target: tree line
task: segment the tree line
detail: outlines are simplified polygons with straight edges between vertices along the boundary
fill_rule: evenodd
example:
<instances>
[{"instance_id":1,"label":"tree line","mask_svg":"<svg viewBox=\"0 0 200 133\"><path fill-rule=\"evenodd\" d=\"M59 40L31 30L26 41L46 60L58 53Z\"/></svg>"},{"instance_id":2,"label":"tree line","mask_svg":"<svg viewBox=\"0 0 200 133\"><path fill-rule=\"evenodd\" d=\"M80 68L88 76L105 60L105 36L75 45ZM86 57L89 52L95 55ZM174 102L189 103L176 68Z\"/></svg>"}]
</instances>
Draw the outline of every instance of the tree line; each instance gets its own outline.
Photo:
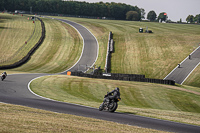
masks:
<instances>
[{"instance_id":1,"label":"tree line","mask_svg":"<svg viewBox=\"0 0 200 133\"><path fill-rule=\"evenodd\" d=\"M147 15L147 19L150 21L160 21L158 20L162 21L166 21L168 17L167 15L168 14L164 12L160 13L158 17L157 18L157 13L156 15L155 11L151 10L153 11L150 11ZM187 23L200 23L200 14L196 15L195 17L192 15L188 15L188 17L186 19ZM181 18L179 22L178 20L178 23L182 23L182 19ZM170 21L169 19L168 21Z\"/></svg>"},{"instance_id":2,"label":"tree line","mask_svg":"<svg viewBox=\"0 0 200 133\"><path fill-rule=\"evenodd\" d=\"M108 2L104 3L104 2L93 3L83 2L74 1L54 0L1 0L0 3L0 9L1 11L6 10L15 12L13 11L17 10L30 11L30 9L34 12L44 12L53 13L64 14L73 15L88 16L103 17L107 17L116 19L121 20L125 20L126 18L126 13L129 11L133 11L137 12L137 19L135 20L141 20L142 16L141 13L141 9L136 6L133 6L122 3L117 3L113 2L109 3Z\"/></svg>"},{"instance_id":3,"label":"tree line","mask_svg":"<svg viewBox=\"0 0 200 133\"><path fill-rule=\"evenodd\" d=\"M161 21L166 21L168 17L166 12L161 12L157 18L157 13L156 15L155 11L151 10L153 11L149 11L149 13L147 15L147 19L150 21L158 21L163 22Z\"/></svg>"},{"instance_id":4,"label":"tree line","mask_svg":"<svg viewBox=\"0 0 200 133\"><path fill-rule=\"evenodd\" d=\"M200 23L200 14L196 15L195 17L192 15L188 15L188 17L186 19L187 23Z\"/></svg>"}]
</instances>

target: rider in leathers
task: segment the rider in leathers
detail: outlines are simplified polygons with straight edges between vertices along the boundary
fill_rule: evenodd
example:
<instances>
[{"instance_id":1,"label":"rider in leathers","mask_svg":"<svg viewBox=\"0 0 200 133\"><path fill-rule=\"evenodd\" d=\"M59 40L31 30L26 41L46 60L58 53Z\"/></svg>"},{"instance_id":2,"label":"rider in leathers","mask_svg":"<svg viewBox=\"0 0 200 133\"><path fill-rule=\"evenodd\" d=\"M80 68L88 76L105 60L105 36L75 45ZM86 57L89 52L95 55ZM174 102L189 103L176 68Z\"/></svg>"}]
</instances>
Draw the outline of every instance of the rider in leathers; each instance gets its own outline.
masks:
<instances>
[{"instance_id":1,"label":"rider in leathers","mask_svg":"<svg viewBox=\"0 0 200 133\"><path fill-rule=\"evenodd\" d=\"M7 77L7 73L5 72L3 72L1 76L1 77L5 76L4 79ZM2 78L2 80L3 80L3 79Z\"/></svg>"},{"instance_id":2,"label":"rider in leathers","mask_svg":"<svg viewBox=\"0 0 200 133\"><path fill-rule=\"evenodd\" d=\"M7 74L8 73L4 72L2 73L2 77L3 75L7 76Z\"/></svg>"},{"instance_id":3,"label":"rider in leathers","mask_svg":"<svg viewBox=\"0 0 200 133\"><path fill-rule=\"evenodd\" d=\"M105 98L104 101L105 102L106 100L109 104L110 100L120 98L120 94L119 89L117 86L114 90L106 94L109 96ZM111 94L111 95L110 96L110 94Z\"/></svg>"}]
</instances>

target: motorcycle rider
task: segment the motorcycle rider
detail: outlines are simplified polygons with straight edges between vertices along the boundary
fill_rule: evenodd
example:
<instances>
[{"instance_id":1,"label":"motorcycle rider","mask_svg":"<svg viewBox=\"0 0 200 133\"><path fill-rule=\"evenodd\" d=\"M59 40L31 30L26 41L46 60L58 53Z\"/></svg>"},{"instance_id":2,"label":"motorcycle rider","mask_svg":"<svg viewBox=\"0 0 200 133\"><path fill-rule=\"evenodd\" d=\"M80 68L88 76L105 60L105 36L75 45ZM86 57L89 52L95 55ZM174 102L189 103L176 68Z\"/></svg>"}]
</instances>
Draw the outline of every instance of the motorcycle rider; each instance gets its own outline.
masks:
<instances>
[{"instance_id":1,"label":"motorcycle rider","mask_svg":"<svg viewBox=\"0 0 200 133\"><path fill-rule=\"evenodd\" d=\"M109 104L110 102L110 100L115 99L121 98L120 97L120 92L118 87L115 88L115 89L110 92L107 93L108 98L107 96L104 100L104 103L106 100Z\"/></svg>"},{"instance_id":2,"label":"motorcycle rider","mask_svg":"<svg viewBox=\"0 0 200 133\"><path fill-rule=\"evenodd\" d=\"M6 72L5 72L3 72L1 76L5 75L6 78L7 74Z\"/></svg>"}]
</instances>

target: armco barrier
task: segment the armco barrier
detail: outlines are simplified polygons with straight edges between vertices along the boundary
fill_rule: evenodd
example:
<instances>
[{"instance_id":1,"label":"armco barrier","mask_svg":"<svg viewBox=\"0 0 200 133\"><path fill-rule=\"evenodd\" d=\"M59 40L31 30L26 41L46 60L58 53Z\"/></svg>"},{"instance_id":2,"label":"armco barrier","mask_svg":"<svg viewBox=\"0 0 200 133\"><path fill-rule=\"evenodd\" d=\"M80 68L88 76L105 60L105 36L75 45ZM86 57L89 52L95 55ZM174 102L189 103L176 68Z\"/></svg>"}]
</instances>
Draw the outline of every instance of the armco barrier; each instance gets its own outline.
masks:
<instances>
[{"instance_id":1,"label":"armco barrier","mask_svg":"<svg viewBox=\"0 0 200 133\"><path fill-rule=\"evenodd\" d=\"M107 79L117 80L132 81L142 82L157 83L162 84L175 85L175 81L171 80L153 79L149 78L145 78L145 75L128 74L110 73L112 74L109 76L105 76L98 74L99 75L94 75L88 74L81 72L71 72L71 75L76 76L85 77L92 78Z\"/></svg>"},{"instance_id":2,"label":"armco barrier","mask_svg":"<svg viewBox=\"0 0 200 133\"><path fill-rule=\"evenodd\" d=\"M42 32L42 34L39 40L35 45L28 53L27 55L20 60L12 64L8 65L0 66L0 69L9 69L18 67L22 65L28 61L33 53L37 50L37 48L41 45L44 40L45 36L45 27L43 22L40 18L36 18L41 22Z\"/></svg>"},{"instance_id":3,"label":"armco barrier","mask_svg":"<svg viewBox=\"0 0 200 133\"><path fill-rule=\"evenodd\" d=\"M113 52L114 48L113 44L113 40L111 39L113 39L113 35L112 32L109 32L109 36L108 40L107 49L106 61L105 66L105 71L107 74L110 70L111 64L111 52ZM112 46L112 51L111 49ZM111 43L112 41L112 45Z\"/></svg>"}]
</instances>

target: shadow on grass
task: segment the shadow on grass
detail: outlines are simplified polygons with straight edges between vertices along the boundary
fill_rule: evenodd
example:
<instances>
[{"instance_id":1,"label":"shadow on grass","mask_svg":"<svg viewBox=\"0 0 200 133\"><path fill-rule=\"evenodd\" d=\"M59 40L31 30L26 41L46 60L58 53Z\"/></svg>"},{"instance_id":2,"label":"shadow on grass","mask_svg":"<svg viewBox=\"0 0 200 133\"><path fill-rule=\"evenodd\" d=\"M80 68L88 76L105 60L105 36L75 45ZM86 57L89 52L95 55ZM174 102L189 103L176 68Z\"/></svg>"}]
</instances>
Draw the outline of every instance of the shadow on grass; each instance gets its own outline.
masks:
<instances>
[{"instance_id":1,"label":"shadow on grass","mask_svg":"<svg viewBox=\"0 0 200 133\"><path fill-rule=\"evenodd\" d=\"M10 29L12 28L4 27L0 27L0 29Z\"/></svg>"}]
</instances>

